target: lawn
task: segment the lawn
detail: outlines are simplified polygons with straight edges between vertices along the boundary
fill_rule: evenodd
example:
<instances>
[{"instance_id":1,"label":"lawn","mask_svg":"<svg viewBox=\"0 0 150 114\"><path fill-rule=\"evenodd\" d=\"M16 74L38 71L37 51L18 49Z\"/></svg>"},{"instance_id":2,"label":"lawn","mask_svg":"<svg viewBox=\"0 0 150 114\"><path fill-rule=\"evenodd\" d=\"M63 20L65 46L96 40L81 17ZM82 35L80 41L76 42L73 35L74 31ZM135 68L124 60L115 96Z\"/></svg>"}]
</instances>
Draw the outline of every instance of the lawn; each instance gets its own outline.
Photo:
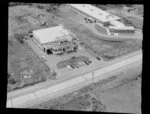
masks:
<instances>
[{"instance_id":1,"label":"lawn","mask_svg":"<svg viewBox=\"0 0 150 114\"><path fill-rule=\"evenodd\" d=\"M96 24L95 27L96 30L103 34L108 34L106 29L102 27L101 26Z\"/></svg>"},{"instance_id":2,"label":"lawn","mask_svg":"<svg viewBox=\"0 0 150 114\"><path fill-rule=\"evenodd\" d=\"M10 75L10 77L8 79L8 92L20 88L24 87L28 85L32 85L36 83L46 81L48 76L50 75L50 68L48 71L44 63L40 61L40 60L31 49L29 49L28 45L26 43L22 44L16 41L10 41L9 39L8 48L8 72ZM23 72L28 72L29 74L31 70L32 74L31 72L31 77L32 78L28 79L23 78Z\"/></svg>"}]
</instances>

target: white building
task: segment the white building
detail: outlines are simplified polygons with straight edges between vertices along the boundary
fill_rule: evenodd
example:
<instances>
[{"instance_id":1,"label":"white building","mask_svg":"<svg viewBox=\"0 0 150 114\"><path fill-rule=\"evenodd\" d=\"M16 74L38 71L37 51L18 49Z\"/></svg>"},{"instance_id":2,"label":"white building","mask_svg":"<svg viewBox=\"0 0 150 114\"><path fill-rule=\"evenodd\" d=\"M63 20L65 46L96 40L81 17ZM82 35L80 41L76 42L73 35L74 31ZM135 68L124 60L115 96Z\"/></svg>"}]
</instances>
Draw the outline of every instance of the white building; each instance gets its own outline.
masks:
<instances>
[{"instance_id":1,"label":"white building","mask_svg":"<svg viewBox=\"0 0 150 114\"><path fill-rule=\"evenodd\" d=\"M72 51L77 48L77 44L76 40L77 41L76 37L72 32L65 28L61 25L57 26L56 26L48 28L38 30L34 30L33 33L33 39L36 43L41 49L49 54L56 53L54 54L58 54L69 51Z\"/></svg>"},{"instance_id":2,"label":"white building","mask_svg":"<svg viewBox=\"0 0 150 114\"><path fill-rule=\"evenodd\" d=\"M113 20L115 21L111 21L108 23L112 24L108 27L110 32L121 33L134 33L135 32L135 28L132 26L127 26L123 24L124 23L117 21L119 20Z\"/></svg>"},{"instance_id":3,"label":"white building","mask_svg":"<svg viewBox=\"0 0 150 114\"><path fill-rule=\"evenodd\" d=\"M82 12L87 14L92 17L102 22L103 23L110 21L111 21L115 20L120 19L120 18L105 11L92 5L88 4L69 4L70 6Z\"/></svg>"},{"instance_id":4,"label":"white building","mask_svg":"<svg viewBox=\"0 0 150 114\"><path fill-rule=\"evenodd\" d=\"M128 32L126 33L131 32L129 33L135 32L135 28L131 26L125 26L122 22L118 21L122 19L121 18L107 12L101 9L89 4L68 4L72 7L83 13L84 13L89 16L101 22L104 26L107 25L108 25L107 27L109 28L110 32Z\"/></svg>"}]
</instances>

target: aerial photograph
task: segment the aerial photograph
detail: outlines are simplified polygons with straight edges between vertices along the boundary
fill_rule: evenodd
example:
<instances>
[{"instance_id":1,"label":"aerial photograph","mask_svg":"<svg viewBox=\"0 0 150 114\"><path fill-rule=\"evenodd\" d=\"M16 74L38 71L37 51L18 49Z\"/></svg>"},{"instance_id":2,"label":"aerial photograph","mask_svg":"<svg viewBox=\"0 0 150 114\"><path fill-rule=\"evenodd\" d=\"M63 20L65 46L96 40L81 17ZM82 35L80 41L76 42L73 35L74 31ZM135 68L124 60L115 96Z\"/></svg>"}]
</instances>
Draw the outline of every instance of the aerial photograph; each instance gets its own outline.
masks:
<instances>
[{"instance_id":1,"label":"aerial photograph","mask_svg":"<svg viewBox=\"0 0 150 114\"><path fill-rule=\"evenodd\" d=\"M75 4L65 3L61 4L55 3L33 3L13 2L9 2L8 7L8 41L7 84L7 95L6 108L17 108L25 109L70 111L91 112L104 112L127 113L141 114L141 93L142 71L142 59L143 53L142 49L143 33L143 22L144 8L143 4Z\"/></svg>"}]
</instances>

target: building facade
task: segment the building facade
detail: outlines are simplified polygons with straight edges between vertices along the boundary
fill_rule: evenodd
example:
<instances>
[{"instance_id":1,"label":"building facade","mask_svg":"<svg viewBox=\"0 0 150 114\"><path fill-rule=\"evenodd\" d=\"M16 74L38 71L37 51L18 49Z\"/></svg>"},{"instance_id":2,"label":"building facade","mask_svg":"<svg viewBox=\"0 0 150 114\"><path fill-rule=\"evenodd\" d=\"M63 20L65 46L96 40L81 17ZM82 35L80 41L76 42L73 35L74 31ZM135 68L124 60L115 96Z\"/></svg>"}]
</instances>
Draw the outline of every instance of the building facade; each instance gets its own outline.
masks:
<instances>
[{"instance_id":1,"label":"building facade","mask_svg":"<svg viewBox=\"0 0 150 114\"><path fill-rule=\"evenodd\" d=\"M69 53L77 51L78 47L78 41L77 36L67 29L63 27L65 26L60 25L58 26L52 27L40 30L34 31L33 32L33 39L38 46L46 53L48 54L52 54L61 55L65 53Z\"/></svg>"}]
</instances>

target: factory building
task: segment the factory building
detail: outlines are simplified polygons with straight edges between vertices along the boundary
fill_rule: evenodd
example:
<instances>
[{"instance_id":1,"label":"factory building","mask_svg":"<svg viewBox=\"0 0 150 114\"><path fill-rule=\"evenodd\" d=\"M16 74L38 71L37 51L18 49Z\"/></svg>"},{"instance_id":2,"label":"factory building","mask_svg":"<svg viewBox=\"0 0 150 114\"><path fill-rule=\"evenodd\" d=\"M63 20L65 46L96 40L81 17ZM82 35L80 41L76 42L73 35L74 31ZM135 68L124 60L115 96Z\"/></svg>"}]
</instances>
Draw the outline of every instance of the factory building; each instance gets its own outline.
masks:
<instances>
[{"instance_id":1,"label":"factory building","mask_svg":"<svg viewBox=\"0 0 150 114\"><path fill-rule=\"evenodd\" d=\"M89 16L93 18L94 18L102 23L104 23L118 19L120 19L120 18L114 15L110 14L107 12L105 12L105 11L94 6L89 4L69 4L71 7L77 9L77 10L82 12L83 13L84 13Z\"/></svg>"},{"instance_id":2,"label":"factory building","mask_svg":"<svg viewBox=\"0 0 150 114\"><path fill-rule=\"evenodd\" d=\"M116 21L110 21L110 26L108 27L110 32L117 33L134 33L135 32L135 28L132 26L126 26L121 22L118 20L114 20Z\"/></svg>"},{"instance_id":3,"label":"factory building","mask_svg":"<svg viewBox=\"0 0 150 114\"><path fill-rule=\"evenodd\" d=\"M33 39L36 44L45 52L48 54L53 54L60 55L65 53L74 52L72 51L77 51L78 46L77 41L78 43L76 35L74 34L63 26L61 25L58 26L50 27L51 28L46 28L38 30L34 30L33 33Z\"/></svg>"},{"instance_id":4,"label":"factory building","mask_svg":"<svg viewBox=\"0 0 150 114\"><path fill-rule=\"evenodd\" d=\"M131 26L127 26L123 24L120 20L121 20L121 18L107 12L101 9L89 4L69 4L69 6L70 6L78 11L79 11L95 19L97 19L95 20L103 24L104 26L108 28L110 32L119 33L133 33L135 32L135 28Z\"/></svg>"}]
</instances>

